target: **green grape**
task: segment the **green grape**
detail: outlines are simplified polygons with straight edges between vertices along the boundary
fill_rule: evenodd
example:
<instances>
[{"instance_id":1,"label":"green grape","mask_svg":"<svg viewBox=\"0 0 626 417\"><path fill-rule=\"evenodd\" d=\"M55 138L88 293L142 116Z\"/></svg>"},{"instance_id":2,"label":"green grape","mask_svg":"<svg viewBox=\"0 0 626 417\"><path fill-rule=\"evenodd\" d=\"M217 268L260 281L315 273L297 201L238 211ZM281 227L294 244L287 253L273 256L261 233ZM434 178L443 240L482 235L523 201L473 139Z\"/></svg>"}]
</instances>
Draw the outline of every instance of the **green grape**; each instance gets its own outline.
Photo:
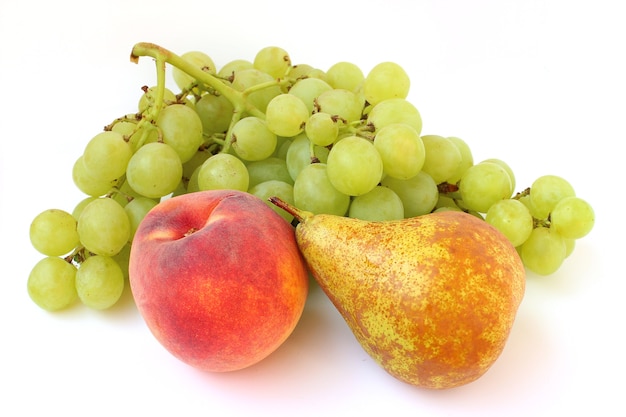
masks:
<instances>
[{"instance_id":1,"label":"green grape","mask_svg":"<svg viewBox=\"0 0 626 417\"><path fill-rule=\"evenodd\" d=\"M294 201L295 206L303 210L318 214L331 214L343 216L347 213L350 202L350 197L339 191L330 183L327 173L327 165L323 163L315 163L308 165L302 169L293 185Z\"/></svg>"},{"instance_id":2,"label":"green grape","mask_svg":"<svg viewBox=\"0 0 626 417\"><path fill-rule=\"evenodd\" d=\"M188 179L191 177L196 168L200 166L212 155L210 151L204 150L198 150L191 159L186 162L182 164L183 170L183 178Z\"/></svg>"},{"instance_id":3,"label":"green grape","mask_svg":"<svg viewBox=\"0 0 626 417\"><path fill-rule=\"evenodd\" d=\"M216 74L216 67L212 58L203 52L199 51L189 51L181 55L181 58L187 61L195 67L210 74ZM198 82L191 76L177 67L172 67L172 76L177 86L182 90L186 90L192 87L192 86ZM194 88L193 92L198 93L198 89Z\"/></svg>"},{"instance_id":4,"label":"green grape","mask_svg":"<svg viewBox=\"0 0 626 417\"><path fill-rule=\"evenodd\" d=\"M563 178L555 175L545 175L536 179L531 186L530 195L530 202L531 212L536 219L546 219L559 201L567 197L575 197L575 192L571 184Z\"/></svg>"},{"instance_id":5,"label":"green grape","mask_svg":"<svg viewBox=\"0 0 626 417\"><path fill-rule=\"evenodd\" d=\"M219 153L212 156L205 161L199 169L197 181L200 190L229 189L243 191L247 191L249 186L249 175L245 164L235 156L227 153Z\"/></svg>"},{"instance_id":6,"label":"green grape","mask_svg":"<svg viewBox=\"0 0 626 417\"><path fill-rule=\"evenodd\" d=\"M279 215L289 223L291 223L293 219L293 215L290 214L268 201L270 197L275 196L280 198L293 206L295 204L294 199L293 185L279 180L269 180L257 184L249 188L248 192L260 198Z\"/></svg>"},{"instance_id":7,"label":"green grape","mask_svg":"<svg viewBox=\"0 0 626 417\"><path fill-rule=\"evenodd\" d=\"M118 264L122 271L125 280L128 280L129 276L129 264L130 252L132 247L131 243L128 243L122 248L123 249L111 258Z\"/></svg>"},{"instance_id":8,"label":"green grape","mask_svg":"<svg viewBox=\"0 0 626 417\"><path fill-rule=\"evenodd\" d=\"M401 66L393 62L382 62L372 68L363 81L363 91L366 101L374 106L384 100L392 98L406 98L408 95L410 84L409 76Z\"/></svg>"},{"instance_id":9,"label":"green grape","mask_svg":"<svg viewBox=\"0 0 626 417\"><path fill-rule=\"evenodd\" d=\"M254 58L253 63L254 68L255 68L270 75L274 78L283 78L291 65L291 60L286 50L276 46L268 46L258 51Z\"/></svg>"},{"instance_id":10,"label":"green grape","mask_svg":"<svg viewBox=\"0 0 626 417\"><path fill-rule=\"evenodd\" d=\"M332 89L322 93L317 97L316 104L316 112L324 112L333 116L337 116L344 120L347 123L355 122L361 119L364 103L362 97L351 91L343 89Z\"/></svg>"},{"instance_id":11,"label":"green grape","mask_svg":"<svg viewBox=\"0 0 626 417\"><path fill-rule=\"evenodd\" d=\"M434 208L434 212L451 210L456 211L464 211L459 205L456 200L448 196L444 195L439 195L436 203Z\"/></svg>"},{"instance_id":12,"label":"green grape","mask_svg":"<svg viewBox=\"0 0 626 417\"><path fill-rule=\"evenodd\" d=\"M113 199L109 198L100 198L93 201L83 208L79 218L77 228L81 243L89 251L95 254L106 256L112 256L118 253L129 240L131 229L130 221L123 207Z\"/></svg>"},{"instance_id":13,"label":"green grape","mask_svg":"<svg viewBox=\"0 0 626 417\"><path fill-rule=\"evenodd\" d=\"M202 122L199 115L194 109L182 104L173 104L161 110L156 121L156 125L161 130L163 138L163 142L172 147L178 154L182 163L187 162L197 151L200 146L203 142L203 129Z\"/></svg>"},{"instance_id":14,"label":"green grape","mask_svg":"<svg viewBox=\"0 0 626 417\"><path fill-rule=\"evenodd\" d=\"M349 207L348 217L371 221L384 221L399 220L404 218L404 209L403 204L399 196L389 188L382 186L377 186L367 193L353 198Z\"/></svg>"},{"instance_id":15,"label":"green grape","mask_svg":"<svg viewBox=\"0 0 626 417\"><path fill-rule=\"evenodd\" d=\"M297 177L302 169L312 163L311 147L312 145L309 139L303 133L292 140L285 157L287 167L290 175L294 181ZM313 145L313 155L321 162L326 164L329 152L327 148Z\"/></svg>"},{"instance_id":16,"label":"green grape","mask_svg":"<svg viewBox=\"0 0 626 417\"><path fill-rule=\"evenodd\" d=\"M455 184L459 181L462 175L468 168L474 164L473 156L471 150L469 146L465 141L460 138L456 137L448 137L447 139L451 141L455 145L459 151L461 156L461 161L454 173L446 180L450 183ZM512 188L515 189L514 184L512 184ZM510 174L512 175L512 171Z\"/></svg>"},{"instance_id":17,"label":"green grape","mask_svg":"<svg viewBox=\"0 0 626 417\"><path fill-rule=\"evenodd\" d=\"M79 245L80 241L77 230L77 220L69 213L60 209L50 209L42 212L35 217L31 223L29 232L30 236L30 240L34 248L44 255L51 256L59 256L67 254Z\"/></svg>"},{"instance_id":18,"label":"green grape","mask_svg":"<svg viewBox=\"0 0 626 417\"><path fill-rule=\"evenodd\" d=\"M361 195L366 193L373 189L381 180L383 172L383 163L380 155L374 146L373 143L363 138L355 136L350 136L340 140L334 144L328 155L327 162L327 172L328 178L334 187L339 191L345 194L353 196Z\"/></svg>"},{"instance_id":19,"label":"green grape","mask_svg":"<svg viewBox=\"0 0 626 417\"><path fill-rule=\"evenodd\" d=\"M422 118L417 108L411 103L405 99L399 98L393 98L382 101L371 108L367 116L367 123L373 125L375 130L379 130L390 124L399 123L404 123L412 126L420 135L422 128Z\"/></svg>"},{"instance_id":20,"label":"green grape","mask_svg":"<svg viewBox=\"0 0 626 417\"><path fill-rule=\"evenodd\" d=\"M269 130L266 121L256 117L246 117L241 119L233 126L232 133L232 146L238 156L242 159L248 161L259 161L268 158L274 153L277 143L277 138L276 134Z\"/></svg>"},{"instance_id":21,"label":"green grape","mask_svg":"<svg viewBox=\"0 0 626 417\"><path fill-rule=\"evenodd\" d=\"M314 67L308 64L296 64L291 66L288 73L288 77L293 80L297 80L301 79L310 78L309 75L316 70Z\"/></svg>"},{"instance_id":22,"label":"green grape","mask_svg":"<svg viewBox=\"0 0 626 417\"><path fill-rule=\"evenodd\" d=\"M560 200L555 206L550 215L551 228L556 232L565 238L570 239L579 239L587 235L593 228L595 221L595 217L594 210L588 202L578 197L567 197Z\"/></svg>"},{"instance_id":23,"label":"green grape","mask_svg":"<svg viewBox=\"0 0 626 417\"><path fill-rule=\"evenodd\" d=\"M188 193L200 191L198 183L198 177L200 170L203 166L198 166L194 171L190 177L186 187L187 194Z\"/></svg>"},{"instance_id":24,"label":"green grape","mask_svg":"<svg viewBox=\"0 0 626 417\"><path fill-rule=\"evenodd\" d=\"M526 241L533 229L533 219L528 209L524 204L517 200L511 199L499 200L491 206L488 210L485 217L486 222L493 226L506 236L513 246L517 247Z\"/></svg>"},{"instance_id":25,"label":"green grape","mask_svg":"<svg viewBox=\"0 0 626 417\"><path fill-rule=\"evenodd\" d=\"M464 206L471 210L482 213L486 213L490 207L498 201L510 198L512 193L510 177L504 168L497 164L485 162L480 164L473 165L465 171L459 183L459 189Z\"/></svg>"},{"instance_id":26,"label":"green grape","mask_svg":"<svg viewBox=\"0 0 626 417\"><path fill-rule=\"evenodd\" d=\"M234 73L246 69L253 69L253 63L248 60L244 59L235 59L228 62L221 67L218 72L217 75L222 78L227 79L231 79L231 77L234 77Z\"/></svg>"},{"instance_id":27,"label":"green grape","mask_svg":"<svg viewBox=\"0 0 626 417\"><path fill-rule=\"evenodd\" d=\"M384 173L391 177L401 179L408 179L414 177L422 168L424 164L426 156L426 150L422 139L414 128L406 124L400 123L396 123L385 126L377 132L374 141L375 148L380 153L383 164L383 169Z\"/></svg>"},{"instance_id":28,"label":"green grape","mask_svg":"<svg viewBox=\"0 0 626 417\"><path fill-rule=\"evenodd\" d=\"M49 311L56 311L67 307L77 299L77 294L75 285L76 267L63 259L55 256L50 256L42 259L34 266L29 275L27 283L27 290L29 295L33 302L43 309Z\"/></svg>"},{"instance_id":29,"label":"green grape","mask_svg":"<svg viewBox=\"0 0 626 417\"><path fill-rule=\"evenodd\" d=\"M122 134L125 140L129 140L130 137L134 134L137 129L138 123L130 121L123 120L117 122L111 127L111 131ZM130 115L130 117L135 117L134 115Z\"/></svg>"},{"instance_id":30,"label":"green grape","mask_svg":"<svg viewBox=\"0 0 626 417\"><path fill-rule=\"evenodd\" d=\"M252 162L246 165L249 176L249 189L260 183L272 180L275 180L287 183L293 185L293 180L290 176L286 161L276 157L269 157L269 158L259 161Z\"/></svg>"},{"instance_id":31,"label":"green grape","mask_svg":"<svg viewBox=\"0 0 626 417\"><path fill-rule=\"evenodd\" d=\"M182 195L187 193L187 181L185 180L181 180L177 187L175 189L170 195L170 197L172 197Z\"/></svg>"},{"instance_id":32,"label":"green grape","mask_svg":"<svg viewBox=\"0 0 626 417\"><path fill-rule=\"evenodd\" d=\"M132 241L138 226L141 221L150 210L157 205L157 202L152 199L144 197L136 197L123 207L129 219L130 223L130 234L129 241Z\"/></svg>"},{"instance_id":33,"label":"green grape","mask_svg":"<svg viewBox=\"0 0 626 417\"><path fill-rule=\"evenodd\" d=\"M90 197L86 197L77 203L74 208L72 212L72 215L76 221L77 221L85 206L89 204L91 202L98 198L99 197L88 196Z\"/></svg>"},{"instance_id":34,"label":"green grape","mask_svg":"<svg viewBox=\"0 0 626 417\"><path fill-rule=\"evenodd\" d=\"M149 108L155 105L156 96L157 92L157 87L153 86L145 90L144 94L140 98L138 105L138 111L141 113L145 111ZM176 96L170 89L166 88L164 90L163 104L168 105L174 103L178 100Z\"/></svg>"},{"instance_id":35,"label":"green grape","mask_svg":"<svg viewBox=\"0 0 626 417\"><path fill-rule=\"evenodd\" d=\"M435 207L438 201L439 195L437 185L431 176L421 170L417 175L406 180L398 179L388 176L384 177L381 182L382 185L391 189L399 196L403 204L405 218L410 218L430 213Z\"/></svg>"},{"instance_id":36,"label":"green grape","mask_svg":"<svg viewBox=\"0 0 626 417\"><path fill-rule=\"evenodd\" d=\"M134 153L142 145L147 143L151 143L163 140L160 137L160 132L155 125L151 124L146 124L141 127L135 130L133 134L128 138L128 142Z\"/></svg>"},{"instance_id":37,"label":"green grape","mask_svg":"<svg viewBox=\"0 0 626 417\"><path fill-rule=\"evenodd\" d=\"M221 133L226 132L230 125L234 111L234 107L232 103L222 95L210 94L205 94L195 103L195 110L200 118L204 135L210 136L215 133Z\"/></svg>"},{"instance_id":38,"label":"green grape","mask_svg":"<svg viewBox=\"0 0 626 417\"><path fill-rule=\"evenodd\" d=\"M307 73L307 77L313 78L317 78L327 82L326 77L326 72L318 68L314 68Z\"/></svg>"},{"instance_id":39,"label":"green grape","mask_svg":"<svg viewBox=\"0 0 626 417\"><path fill-rule=\"evenodd\" d=\"M167 144L159 142L144 144L132 157L127 168L127 180L131 188L140 195L151 198L159 198L167 195L174 191L180 182L182 177L182 164L179 155L172 147Z\"/></svg>"},{"instance_id":40,"label":"green grape","mask_svg":"<svg viewBox=\"0 0 626 417\"><path fill-rule=\"evenodd\" d=\"M442 207L437 207L433 212L433 213L445 211L455 211L460 212L464 211L457 206L440 206Z\"/></svg>"},{"instance_id":41,"label":"green grape","mask_svg":"<svg viewBox=\"0 0 626 417\"><path fill-rule=\"evenodd\" d=\"M76 291L81 302L88 307L93 309L102 310L107 309L114 305L120 298L124 289L125 281L124 274L120 266L113 258L106 256L96 256L89 257L81 264L76 273Z\"/></svg>"},{"instance_id":42,"label":"green grape","mask_svg":"<svg viewBox=\"0 0 626 417\"><path fill-rule=\"evenodd\" d=\"M278 135L277 140L277 147L273 156L281 159L286 160L287 152L293 141L292 138L286 138Z\"/></svg>"},{"instance_id":43,"label":"green grape","mask_svg":"<svg viewBox=\"0 0 626 417\"><path fill-rule=\"evenodd\" d=\"M425 159L423 165L422 170L429 174L434 180L438 184L445 182L453 176L457 172L462 161L462 157L458 147L450 139L436 135L424 135L422 138L425 149Z\"/></svg>"},{"instance_id":44,"label":"green grape","mask_svg":"<svg viewBox=\"0 0 626 417\"><path fill-rule=\"evenodd\" d=\"M305 126L305 134L314 145L326 147L330 145L336 141L339 133L339 126L336 120L328 113L318 112L319 113L312 114Z\"/></svg>"},{"instance_id":45,"label":"green grape","mask_svg":"<svg viewBox=\"0 0 626 417\"><path fill-rule=\"evenodd\" d=\"M83 156L81 155L75 162L72 169L72 178L74 183L79 190L89 196L98 197L108 193L115 187L118 182L118 179L111 180L95 177L87 171L83 162Z\"/></svg>"},{"instance_id":46,"label":"green grape","mask_svg":"<svg viewBox=\"0 0 626 417\"><path fill-rule=\"evenodd\" d=\"M516 179L513 171L509 165L505 162L503 160L494 158L490 158L480 162L481 163L488 162L497 164L501 166L509 175L511 182L511 187L512 193L515 189L516 185Z\"/></svg>"},{"instance_id":47,"label":"green grape","mask_svg":"<svg viewBox=\"0 0 626 417\"><path fill-rule=\"evenodd\" d=\"M111 194L111 198L123 207L127 205L133 198L145 197L144 195L140 194L133 190L128 181L125 181L116 189L120 192L115 192ZM156 202L160 201L160 197L151 197L152 200Z\"/></svg>"},{"instance_id":48,"label":"green grape","mask_svg":"<svg viewBox=\"0 0 626 417\"><path fill-rule=\"evenodd\" d=\"M309 117L309 112L306 105L301 99L294 95L288 94L280 94L272 99L268 104L266 110L266 120L268 129L278 135L286 137L292 137L297 135L303 131L305 124Z\"/></svg>"},{"instance_id":49,"label":"green grape","mask_svg":"<svg viewBox=\"0 0 626 417\"><path fill-rule=\"evenodd\" d=\"M304 102L307 107L308 113L311 114L314 110L315 101L316 101L320 94L326 91L332 90L332 87L324 81L318 78L305 78L299 80L290 88L288 93L297 96Z\"/></svg>"},{"instance_id":50,"label":"green grape","mask_svg":"<svg viewBox=\"0 0 626 417\"><path fill-rule=\"evenodd\" d=\"M329 85L336 89L343 89L355 92L360 88L365 78L365 77L361 69L356 64L349 62L342 61L334 64L326 71L326 78Z\"/></svg>"},{"instance_id":51,"label":"green grape","mask_svg":"<svg viewBox=\"0 0 626 417\"><path fill-rule=\"evenodd\" d=\"M548 275L557 271L560 267L565 259L567 250L564 238L557 233L546 227L540 226L533 229L529 237L520 247L520 255L523 262L526 267L533 272L540 275Z\"/></svg>"},{"instance_id":52,"label":"green grape","mask_svg":"<svg viewBox=\"0 0 626 417\"><path fill-rule=\"evenodd\" d=\"M532 208L530 202L530 196L528 193L524 193L515 197L518 201L519 201L524 204L531 213L532 216Z\"/></svg>"},{"instance_id":53,"label":"green grape","mask_svg":"<svg viewBox=\"0 0 626 417\"><path fill-rule=\"evenodd\" d=\"M91 139L87 144L83 152L82 160L85 170L91 177L99 179L102 181L111 181L115 180L124 174L127 165L133 153L131 146L124 139L123 135L117 132L110 131L106 131L98 134Z\"/></svg>"},{"instance_id":54,"label":"green grape","mask_svg":"<svg viewBox=\"0 0 626 417\"><path fill-rule=\"evenodd\" d=\"M455 205L450 205L446 203L446 204L439 206L435 207L435 210L434 208L433 213L438 213L444 211L464 211L459 206Z\"/></svg>"},{"instance_id":55,"label":"green grape","mask_svg":"<svg viewBox=\"0 0 626 417\"><path fill-rule=\"evenodd\" d=\"M254 68L250 68L235 72L232 87L236 90L242 92L247 92L247 99L249 103L259 109L260 111L265 112L268 104L273 98L282 93L281 88L277 85L263 87L255 89L254 87L260 85L264 85L275 80L268 74Z\"/></svg>"}]
</instances>

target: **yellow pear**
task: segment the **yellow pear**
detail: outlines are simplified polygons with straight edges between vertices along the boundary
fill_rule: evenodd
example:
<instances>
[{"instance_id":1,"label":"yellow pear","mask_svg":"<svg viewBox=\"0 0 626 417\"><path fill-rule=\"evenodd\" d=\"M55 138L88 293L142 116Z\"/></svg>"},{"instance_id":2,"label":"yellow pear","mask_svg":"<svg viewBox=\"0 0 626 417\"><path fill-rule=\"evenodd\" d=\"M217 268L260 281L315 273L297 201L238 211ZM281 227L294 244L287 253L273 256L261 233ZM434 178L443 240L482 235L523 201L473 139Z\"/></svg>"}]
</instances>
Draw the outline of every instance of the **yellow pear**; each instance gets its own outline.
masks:
<instances>
[{"instance_id":1,"label":"yellow pear","mask_svg":"<svg viewBox=\"0 0 626 417\"><path fill-rule=\"evenodd\" d=\"M296 228L297 242L312 274L345 320L366 352L391 375L410 384L431 389L444 389L464 385L481 377L499 357L506 343L525 290L525 270L517 252L504 235L483 220L462 212L445 211L397 221L374 222L323 214L316 215L300 210L273 196L270 201L292 214L299 222Z\"/></svg>"}]
</instances>

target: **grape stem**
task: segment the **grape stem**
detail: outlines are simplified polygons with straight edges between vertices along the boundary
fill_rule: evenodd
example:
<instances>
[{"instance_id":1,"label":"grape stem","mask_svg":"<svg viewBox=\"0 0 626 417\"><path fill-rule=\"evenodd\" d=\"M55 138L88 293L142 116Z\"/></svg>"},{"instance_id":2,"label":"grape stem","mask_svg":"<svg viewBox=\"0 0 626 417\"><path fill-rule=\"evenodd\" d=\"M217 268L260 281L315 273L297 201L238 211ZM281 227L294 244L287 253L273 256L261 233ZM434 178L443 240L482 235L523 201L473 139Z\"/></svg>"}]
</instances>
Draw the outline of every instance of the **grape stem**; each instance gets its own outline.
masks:
<instances>
[{"instance_id":1,"label":"grape stem","mask_svg":"<svg viewBox=\"0 0 626 417\"><path fill-rule=\"evenodd\" d=\"M82 264L86 259L88 255L84 246L79 245L79 246L74 249L74 251L68 255L63 258L65 261L71 264L78 265Z\"/></svg>"},{"instance_id":2,"label":"grape stem","mask_svg":"<svg viewBox=\"0 0 626 417\"><path fill-rule=\"evenodd\" d=\"M208 73L194 66L190 63L174 53L158 45L152 43L140 42L135 45L132 49L131 56L131 62L138 63L139 58L143 56L148 56L153 58L158 62L162 61L180 69L198 81L211 87L224 96L236 106L244 107L247 111L254 112L259 110L248 104L243 97L242 93L226 85L222 81Z\"/></svg>"},{"instance_id":3,"label":"grape stem","mask_svg":"<svg viewBox=\"0 0 626 417\"><path fill-rule=\"evenodd\" d=\"M138 124L141 118L140 116L136 115L128 115L126 116L118 117L110 123L104 127L105 132L106 131L111 131L117 123L126 122ZM129 137L129 136L125 136L125 139L128 143Z\"/></svg>"},{"instance_id":4,"label":"grape stem","mask_svg":"<svg viewBox=\"0 0 626 417\"><path fill-rule=\"evenodd\" d=\"M252 90L241 92L224 83L221 79L193 65L178 55L158 45L151 43L141 42L136 44L132 49L130 58L132 63L138 63L140 57L151 57L156 60L157 68L157 86L156 105L154 109L155 114L150 114L149 118L154 119L162 107L163 97L165 89L165 63L169 64L179 69L195 79L199 84L203 84L210 87L230 101L234 108L233 116L228 131L230 133L234 125L241 117L244 113L264 119L265 114L247 99L247 95L256 90L267 87L266 85L259 86L255 86ZM222 152L227 152L231 141L227 140L223 144ZM276 85L281 81L272 81L270 85Z\"/></svg>"},{"instance_id":5,"label":"grape stem","mask_svg":"<svg viewBox=\"0 0 626 417\"><path fill-rule=\"evenodd\" d=\"M155 120L158 115L159 111L164 107L165 83L165 59L161 56L154 57L156 61L157 75L157 82L155 102L154 106L149 107L148 120Z\"/></svg>"}]
</instances>

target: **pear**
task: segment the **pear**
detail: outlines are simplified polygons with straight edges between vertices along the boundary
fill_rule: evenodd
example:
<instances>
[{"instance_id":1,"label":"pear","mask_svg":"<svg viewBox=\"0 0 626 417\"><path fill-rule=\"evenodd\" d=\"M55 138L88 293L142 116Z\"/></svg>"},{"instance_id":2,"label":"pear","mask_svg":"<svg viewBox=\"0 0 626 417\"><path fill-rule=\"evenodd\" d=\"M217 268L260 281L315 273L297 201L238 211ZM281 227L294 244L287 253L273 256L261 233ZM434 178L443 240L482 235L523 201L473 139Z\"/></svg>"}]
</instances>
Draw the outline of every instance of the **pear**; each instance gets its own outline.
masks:
<instances>
[{"instance_id":1,"label":"pear","mask_svg":"<svg viewBox=\"0 0 626 417\"><path fill-rule=\"evenodd\" d=\"M298 245L313 276L340 313L365 351L392 376L409 384L430 389L447 389L467 384L481 377L499 357L506 343L525 290L525 270L517 252L504 235L483 220L464 212L444 211L401 220L375 222L324 214L315 215L292 206L278 198L270 197L270 201L293 215L298 222L295 231Z\"/></svg>"}]
</instances>

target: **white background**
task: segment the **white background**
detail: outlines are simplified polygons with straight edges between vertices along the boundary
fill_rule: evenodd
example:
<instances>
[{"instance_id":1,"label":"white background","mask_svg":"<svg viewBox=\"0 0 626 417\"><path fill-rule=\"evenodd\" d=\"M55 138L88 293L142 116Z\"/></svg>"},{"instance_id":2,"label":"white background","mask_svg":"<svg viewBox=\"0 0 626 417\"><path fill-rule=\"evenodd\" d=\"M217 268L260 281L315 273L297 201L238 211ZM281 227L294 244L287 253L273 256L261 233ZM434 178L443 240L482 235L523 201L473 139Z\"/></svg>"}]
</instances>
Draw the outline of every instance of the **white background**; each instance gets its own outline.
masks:
<instances>
[{"instance_id":1,"label":"white background","mask_svg":"<svg viewBox=\"0 0 626 417\"><path fill-rule=\"evenodd\" d=\"M0 290L0 415L116 415L309 416L332 415L491 416L623 415L625 295L623 197L623 154L626 87L624 12L621 2L536 0L504 1L313 1L309 2L243 1L21 1L0 0L0 237L2 244ZM421 390L393 379L369 359L320 289L313 289L303 317L293 335L279 350L255 367L229 374L203 374L176 360L155 341L135 309L128 292L119 306L108 312L91 311L79 306L55 315L40 310L29 299L25 288L29 271L40 258L27 240L30 220L42 210L55 207L70 211L82 197L71 181L71 166L89 139L115 118L134 111L143 86L155 83L154 64L146 57L137 66L129 62L131 46L140 41L154 42L179 53L199 48L221 65L235 58L252 59L258 49L277 44L289 51L293 61L325 69L340 59L357 63L366 72L378 62L389 60L400 63L412 77L410 100L420 109L424 122L423 133L462 137L471 145L476 161L493 157L505 160L515 170L519 191L542 174L563 175L596 210L597 224L556 274L542 278L529 273L526 295L504 352L488 373L475 382L450 391Z\"/></svg>"}]
</instances>

